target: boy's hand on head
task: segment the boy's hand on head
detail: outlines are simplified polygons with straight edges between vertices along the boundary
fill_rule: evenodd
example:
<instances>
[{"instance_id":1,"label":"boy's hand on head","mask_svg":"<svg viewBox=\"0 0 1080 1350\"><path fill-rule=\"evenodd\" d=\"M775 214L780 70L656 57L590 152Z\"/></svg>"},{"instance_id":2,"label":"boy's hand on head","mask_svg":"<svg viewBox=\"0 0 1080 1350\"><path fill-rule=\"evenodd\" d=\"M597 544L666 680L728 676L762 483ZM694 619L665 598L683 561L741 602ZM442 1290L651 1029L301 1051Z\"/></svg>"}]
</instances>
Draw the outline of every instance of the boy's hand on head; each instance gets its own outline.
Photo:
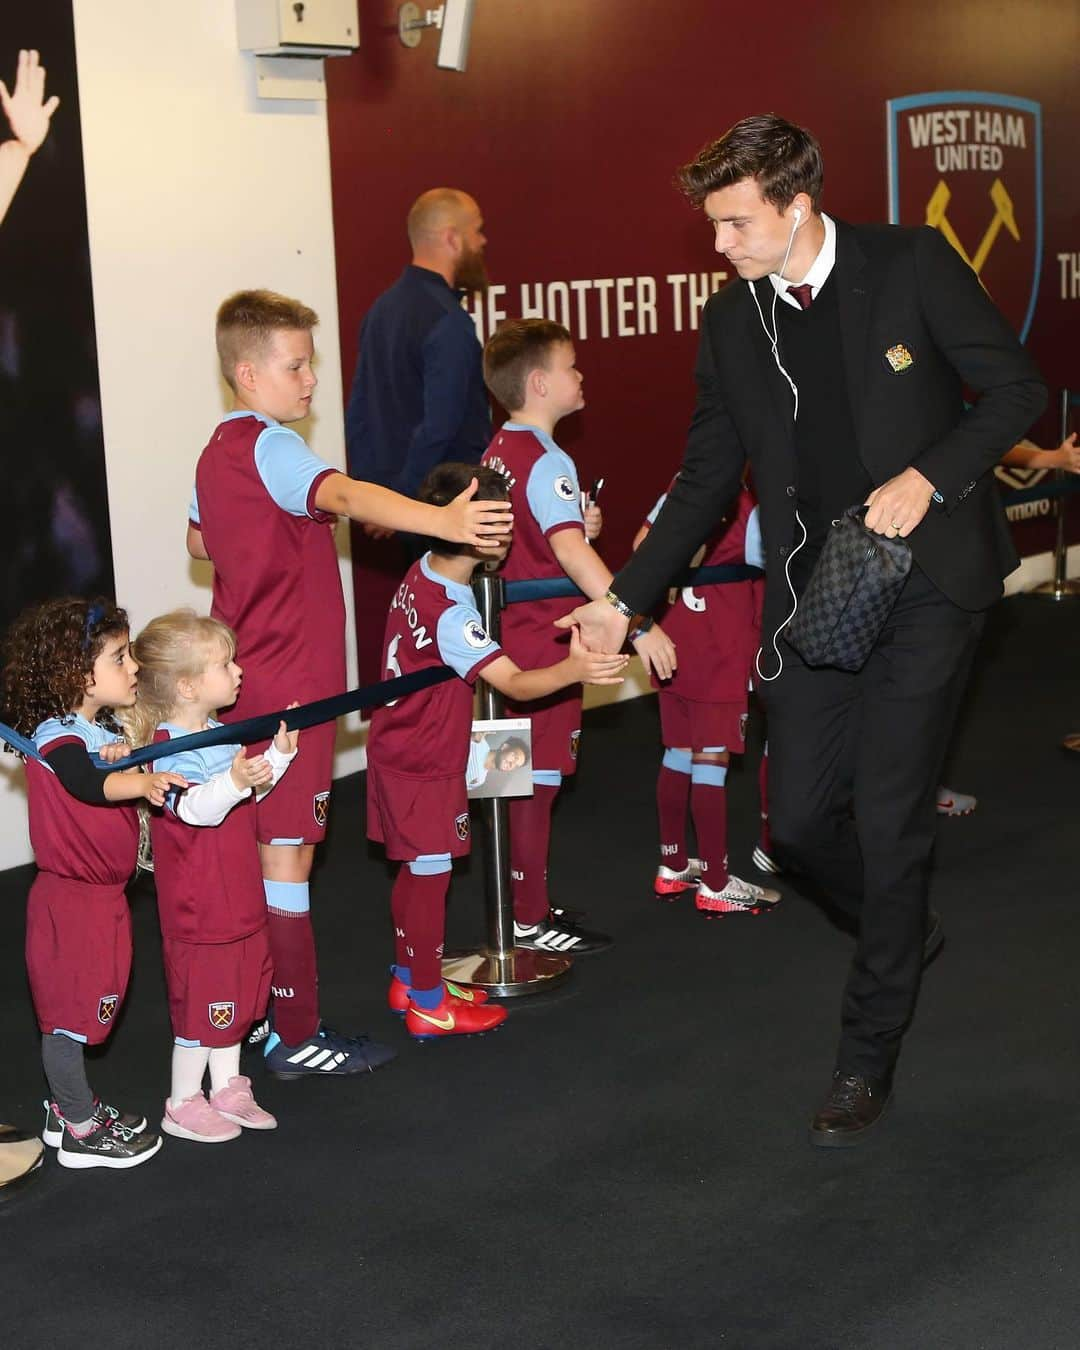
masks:
<instances>
[{"instance_id":1,"label":"boy's hand on head","mask_svg":"<svg viewBox=\"0 0 1080 1350\"><path fill-rule=\"evenodd\" d=\"M624 682L620 673L628 663L629 657L624 654L608 654L600 652L590 652L583 645L578 627L573 625L570 630L570 648L569 661L576 667L577 677L581 682L600 685L618 684Z\"/></svg>"},{"instance_id":2,"label":"boy's hand on head","mask_svg":"<svg viewBox=\"0 0 1080 1350\"><path fill-rule=\"evenodd\" d=\"M20 50L13 93L9 92L5 84L0 80L0 102L14 137L30 156L38 149L48 133L52 116L59 104L57 95L44 101L45 69L40 64L39 53L35 50Z\"/></svg>"},{"instance_id":3,"label":"boy's hand on head","mask_svg":"<svg viewBox=\"0 0 1080 1350\"><path fill-rule=\"evenodd\" d=\"M279 723L278 730L274 738L274 746L280 754L289 755L294 754L298 746L299 730L289 731L284 720ZM296 700L286 706L288 710L300 706Z\"/></svg>"},{"instance_id":4,"label":"boy's hand on head","mask_svg":"<svg viewBox=\"0 0 1080 1350\"><path fill-rule=\"evenodd\" d=\"M647 675L652 671L661 679L670 679L678 665L675 646L659 625L654 623L650 630L633 641L633 645L644 666Z\"/></svg>"},{"instance_id":5,"label":"boy's hand on head","mask_svg":"<svg viewBox=\"0 0 1080 1350\"><path fill-rule=\"evenodd\" d=\"M602 511L598 504L590 502L584 508L584 516L585 536L591 542L598 538L602 530L603 522Z\"/></svg>"},{"instance_id":6,"label":"boy's hand on head","mask_svg":"<svg viewBox=\"0 0 1080 1350\"><path fill-rule=\"evenodd\" d=\"M114 741L100 748L98 752L99 757L107 763L113 764L130 755L132 749L125 741Z\"/></svg>"},{"instance_id":7,"label":"boy's hand on head","mask_svg":"<svg viewBox=\"0 0 1080 1350\"><path fill-rule=\"evenodd\" d=\"M263 755L256 755L248 758L245 750L242 746L237 752L230 767L230 775L234 784L238 790L242 791L260 787L270 783L272 776L271 767Z\"/></svg>"},{"instance_id":8,"label":"boy's hand on head","mask_svg":"<svg viewBox=\"0 0 1080 1350\"><path fill-rule=\"evenodd\" d=\"M478 485L475 477L462 493L440 510L447 513L448 529L444 536L448 541L468 544L485 552L498 553L507 543L512 533L513 517L509 501L472 501Z\"/></svg>"},{"instance_id":9,"label":"boy's hand on head","mask_svg":"<svg viewBox=\"0 0 1080 1350\"><path fill-rule=\"evenodd\" d=\"M150 804L161 808L171 787L187 788L189 784L183 776L169 771L160 771L143 775L143 795Z\"/></svg>"}]
</instances>

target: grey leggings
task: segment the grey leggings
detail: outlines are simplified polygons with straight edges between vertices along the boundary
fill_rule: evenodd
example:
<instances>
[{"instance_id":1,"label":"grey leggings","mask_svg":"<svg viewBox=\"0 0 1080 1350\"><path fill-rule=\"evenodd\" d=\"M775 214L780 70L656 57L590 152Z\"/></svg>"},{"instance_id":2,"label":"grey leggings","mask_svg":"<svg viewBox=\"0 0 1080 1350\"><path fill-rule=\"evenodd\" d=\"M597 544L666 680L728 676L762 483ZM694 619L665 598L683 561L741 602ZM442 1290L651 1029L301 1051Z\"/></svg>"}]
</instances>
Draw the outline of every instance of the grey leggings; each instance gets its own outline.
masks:
<instances>
[{"instance_id":1,"label":"grey leggings","mask_svg":"<svg viewBox=\"0 0 1080 1350\"><path fill-rule=\"evenodd\" d=\"M44 1034L42 1038L42 1061L51 1096L65 1120L80 1123L90 1119L94 1110L94 1099L86 1076L83 1045L62 1034Z\"/></svg>"}]
</instances>

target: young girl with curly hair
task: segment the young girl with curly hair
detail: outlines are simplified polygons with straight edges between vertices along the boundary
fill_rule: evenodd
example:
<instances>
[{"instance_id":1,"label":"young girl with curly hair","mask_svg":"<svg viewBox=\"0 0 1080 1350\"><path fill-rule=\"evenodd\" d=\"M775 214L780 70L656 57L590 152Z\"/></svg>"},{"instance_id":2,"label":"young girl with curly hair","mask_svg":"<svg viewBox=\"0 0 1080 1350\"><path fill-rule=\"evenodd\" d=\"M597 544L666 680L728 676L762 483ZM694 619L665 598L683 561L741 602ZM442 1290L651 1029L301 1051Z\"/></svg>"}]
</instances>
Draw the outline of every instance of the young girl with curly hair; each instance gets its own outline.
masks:
<instances>
[{"instance_id":1,"label":"young girl with curly hair","mask_svg":"<svg viewBox=\"0 0 1080 1350\"><path fill-rule=\"evenodd\" d=\"M249 757L244 747L233 743L169 754L167 741L220 725L213 714L235 702L241 684L234 633L220 621L183 609L152 620L133 643L140 672L138 699L122 716L135 744L162 743L162 753L153 766L178 774L187 787L168 793L163 810L151 816L159 918L174 1040L171 1086L160 1128L172 1136L211 1144L237 1137L243 1128L274 1129L277 1120L255 1102L249 1079L239 1073L241 1040L248 1027L264 1017L270 990L271 964L266 908L256 834L255 802L274 786L296 754L298 734L286 732L284 721L265 752ZM204 1096L203 1079L209 1069L211 1096Z\"/></svg>"},{"instance_id":2,"label":"young girl with curly hair","mask_svg":"<svg viewBox=\"0 0 1080 1350\"><path fill-rule=\"evenodd\" d=\"M14 730L31 739L42 759L26 757L29 827L38 869L27 903L26 959L32 996L42 1036L42 1060L50 1091L43 1136L65 1168L130 1168L150 1159L162 1143L143 1117L103 1103L93 1095L87 1081L83 1046L103 1043L114 1026L126 992L131 966L131 919L124 888L135 869L139 837L138 800L160 805L168 788L185 782L177 773L95 768L93 754L115 763L126 751L110 715L135 703L138 667L130 652L127 614L107 600L56 599L23 612L7 633L2 680L4 718Z\"/></svg>"}]
</instances>

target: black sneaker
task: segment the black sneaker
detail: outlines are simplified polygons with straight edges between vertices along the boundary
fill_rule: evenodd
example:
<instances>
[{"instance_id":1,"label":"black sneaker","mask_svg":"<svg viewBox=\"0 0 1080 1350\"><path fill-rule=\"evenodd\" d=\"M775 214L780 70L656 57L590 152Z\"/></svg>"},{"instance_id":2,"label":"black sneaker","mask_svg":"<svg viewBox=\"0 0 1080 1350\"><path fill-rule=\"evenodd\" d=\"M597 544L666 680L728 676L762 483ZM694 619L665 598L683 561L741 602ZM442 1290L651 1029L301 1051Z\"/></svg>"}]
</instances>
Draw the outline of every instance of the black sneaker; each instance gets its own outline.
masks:
<instances>
[{"instance_id":1,"label":"black sneaker","mask_svg":"<svg viewBox=\"0 0 1080 1350\"><path fill-rule=\"evenodd\" d=\"M552 906L550 910L550 917L561 922L575 924L581 924L586 917L585 911L573 908Z\"/></svg>"},{"instance_id":2,"label":"black sneaker","mask_svg":"<svg viewBox=\"0 0 1080 1350\"><path fill-rule=\"evenodd\" d=\"M116 1123L100 1121L86 1136L76 1137L65 1127L57 1153L57 1159L61 1166L74 1169L104 1168L123 1169L135 1167L148 1160L161 1149L162 1140L157 1133L146 1129L136 1132Z\"/></svg>"},{"instance_id":3,"label":"black sneaker","mask_svg":"<svg viewBox=\"0 0 1080 1350\"><path fill-rule=\"evenodd\" d=\"M134 1133L140 1133L145 1130L147 1123L145 1117L122 1111L111 1105L96 1099L93 1118L100 1123L118 1124ZM53 1148L59 1148L66 1122L60 1113L57 1104L47 1099L43 1103L45 1114L45 1120L41 1135L42 1142Z\"/></svg>"},{"instance_id":4,"label":"black sneaker","mask_svg":"<svg viewBox=\"0 0 1080 1350\"><path fill-rule=\"evenodd\" d=\"M264 1044L264 1065L276 1078L291 1079L310 1075L343 1076L369 1072L380 1067L396 1057L395 1051L364 1036L354 1038L345 1036L323 1025L315 1035L293 1046L287 1045L274 1030Z\"/></svg>"},{"instance_id":5,"label":"black sneaker","mask_svg":"<svg viewBox=\"0 0 1080 1350\"><path fill-rule=\"evenodd\" d=\"M534 925L522 925L514 921L514 945L525 949L555 954L582 955L605 951L613 945L613 939L609 936L585 928L552 913L547 919Z\"/></svg>"}]
</instances>

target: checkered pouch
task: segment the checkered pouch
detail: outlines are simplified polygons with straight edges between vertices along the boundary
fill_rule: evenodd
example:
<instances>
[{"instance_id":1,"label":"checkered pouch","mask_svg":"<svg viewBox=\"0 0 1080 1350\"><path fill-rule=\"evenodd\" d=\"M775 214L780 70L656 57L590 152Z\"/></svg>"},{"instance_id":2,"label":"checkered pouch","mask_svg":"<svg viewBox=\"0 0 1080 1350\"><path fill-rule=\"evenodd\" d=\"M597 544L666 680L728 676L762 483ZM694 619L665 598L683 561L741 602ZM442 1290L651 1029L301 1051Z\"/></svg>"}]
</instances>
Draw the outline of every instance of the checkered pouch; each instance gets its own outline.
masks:
<instances>
[{"instance_id":1,"label":"checkered pouch","mask_svg":"<svg viewBox=\"0 0 1080 1350\"><path fill-rule=\"evenodd\" d=\"M828 666L855 672L864 665L911 569L911 549L904 538L888 538L871 531L864 525L865 505L850 507L833 525L785 637L809 666Z\"/></svg>"}]
</instances>

